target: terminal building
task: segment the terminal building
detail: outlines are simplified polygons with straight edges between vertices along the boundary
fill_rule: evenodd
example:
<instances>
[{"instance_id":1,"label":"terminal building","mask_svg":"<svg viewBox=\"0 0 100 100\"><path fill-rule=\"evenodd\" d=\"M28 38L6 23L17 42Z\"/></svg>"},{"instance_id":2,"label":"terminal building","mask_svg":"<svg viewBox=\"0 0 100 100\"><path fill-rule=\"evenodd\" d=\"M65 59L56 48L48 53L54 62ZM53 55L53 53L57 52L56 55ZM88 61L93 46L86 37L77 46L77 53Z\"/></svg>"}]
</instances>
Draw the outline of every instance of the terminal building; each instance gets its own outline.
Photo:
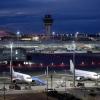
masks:
<instances>
[{"instance_id":1,"label":"terminal building","mask_svg":"<svg viewBox=\"0 0 100 100\"><path fill-rule=\"evenodd\" d=\"M72 59L73 59L73 54L74 50L73 45L73 39L75 43L75 59L76 68L84 69L85 68L99 68L100 64L100 37L96 35L95 36L91 35L87 36L83 34L78 34L77 36L69 34L54 34L56 35L48 34L38 34L40 35L34 34L18 34L10 32L2 31L0 31L0 53L1 51L0 60L0 71L9 71L10 62L11 58L11 50L10 43L13 43L13 48L12 46L13 54L12 58L13 62L13 65L16 70L30 71L37 70L45 70L48 65L50 70L68 69L69 67L69 60Z\"/></svg>"}]
</instances>

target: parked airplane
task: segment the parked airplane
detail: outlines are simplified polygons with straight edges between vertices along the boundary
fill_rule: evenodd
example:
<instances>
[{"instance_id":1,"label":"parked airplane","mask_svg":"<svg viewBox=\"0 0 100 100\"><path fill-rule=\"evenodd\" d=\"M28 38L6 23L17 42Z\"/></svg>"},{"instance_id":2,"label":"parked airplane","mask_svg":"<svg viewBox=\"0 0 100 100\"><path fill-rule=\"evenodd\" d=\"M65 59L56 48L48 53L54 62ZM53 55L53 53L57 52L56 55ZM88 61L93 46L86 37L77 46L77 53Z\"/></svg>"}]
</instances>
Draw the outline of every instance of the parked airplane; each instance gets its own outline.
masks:
<instances>
[{"instance_id":1,"label":"parked airplane","mask_svg":"<svg viewBox=\"0 0 100 100\"><path fill-rule=\"evenodd\" d=\"M27 74L24 74L19 72L15 72L13 68L12 69L12 81L15 82L23 82L30 83L34 81L36 84L41 85L45 85L47 83L43 80L39 79L39 76L33 76L33 77ZM10 72L11 74L11 71ZM44 75L45 75L45 74L44 73Z\"/></svg>"},{"instance_id":2,"label":"parked airplane","mask_svg":"<svg viewBox=\"0 0 100 100\"><path fill-rule=\"evenodd\" d=\"M30 75L17 72L16 73L12 67L12 81L15 82L21 81L22 82L31 83L32 81L32 77Z\"/></svg>"},{"instance_id":3,"label":"parked airplane","mask_svg":"<svg viewBox=\"0 0 100 100\"><path fill-rule=\"evenodd\" d=\"M100 78L100 75L99 74L95 72L87 71L76 69L75 70L75 74L76 80L96 80ZM70 61L70 72L73 73L74 73L74 69L75 67L71 59Z\"/></svg>"}]
</instances>

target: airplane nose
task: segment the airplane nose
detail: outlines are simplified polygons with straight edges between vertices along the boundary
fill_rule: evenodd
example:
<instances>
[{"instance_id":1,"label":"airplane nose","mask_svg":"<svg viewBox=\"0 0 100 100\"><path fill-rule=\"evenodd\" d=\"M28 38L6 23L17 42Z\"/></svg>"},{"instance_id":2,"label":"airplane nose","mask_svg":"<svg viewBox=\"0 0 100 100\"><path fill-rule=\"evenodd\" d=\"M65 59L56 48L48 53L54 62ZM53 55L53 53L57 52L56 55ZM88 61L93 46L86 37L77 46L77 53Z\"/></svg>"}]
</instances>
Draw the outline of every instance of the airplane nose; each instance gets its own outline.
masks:
<instances>
[{"instance_id":1,"label":"airplane nose","mask_svg":"<svg viewBox=\"0 0 100 100\"><path fill-rule=\"evenodd\" d=\"M29 79L28 82L32 82L32 79Z\"/></svg>"},{"instance_id":2,"label":"airplane nose","mask_svg":"<svg viewBox=\"0 0 100 100\"><path fill-rule=\"evenodd\" d=\"M32 82L32 78L25 78L25 80L27 83L31 83Z\"/></svg>"},{"instance_id":3,"label":"airplane nose","mask_svg":"<svg viewBox=\"0 0 100 100\"><path fill-rule=\"evenodd\" d=\"M25 80L27 83L31 83L32 81L32 79L25 79Z\"/></svg>"}]
</instances>

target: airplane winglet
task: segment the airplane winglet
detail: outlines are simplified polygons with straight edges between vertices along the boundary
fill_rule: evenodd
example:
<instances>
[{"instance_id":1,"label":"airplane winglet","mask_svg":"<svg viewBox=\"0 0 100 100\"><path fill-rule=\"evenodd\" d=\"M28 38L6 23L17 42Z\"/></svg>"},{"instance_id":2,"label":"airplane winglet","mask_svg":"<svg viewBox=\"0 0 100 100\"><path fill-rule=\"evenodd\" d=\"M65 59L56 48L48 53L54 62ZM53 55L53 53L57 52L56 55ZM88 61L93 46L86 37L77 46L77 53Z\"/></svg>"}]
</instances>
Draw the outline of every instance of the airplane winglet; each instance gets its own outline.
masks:
<instances>
[{"instance_id":1,"label":"airplane winglet","mask_svg":"<svg viewBox=\"0 0 100 100\"><path fill-rule=\"evenodd\" d=\"M74 70L74 65L72 59L70 59L70 71L73 72Z\"/></svg>"}]
</instances>

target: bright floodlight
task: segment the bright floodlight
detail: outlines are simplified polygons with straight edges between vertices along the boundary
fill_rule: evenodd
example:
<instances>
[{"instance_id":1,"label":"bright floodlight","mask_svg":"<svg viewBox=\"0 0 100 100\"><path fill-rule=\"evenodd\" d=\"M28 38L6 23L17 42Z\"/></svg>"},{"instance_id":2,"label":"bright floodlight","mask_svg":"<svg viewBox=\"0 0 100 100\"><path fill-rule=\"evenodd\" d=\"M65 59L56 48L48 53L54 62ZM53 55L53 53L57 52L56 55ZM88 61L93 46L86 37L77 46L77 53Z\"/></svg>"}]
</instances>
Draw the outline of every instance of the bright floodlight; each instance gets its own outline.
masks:
<instances>
[{"instance_id":1,"label":"bright floodlight","mask_svg":"<svg viewBox=\"0 0 100 100\"><path fill-rule=\"evenodd\" d=\"M75 38L77 38L77 37L79 33L80 32L76 32L75 34Z\"/></svg>"},{"instance_id":2,"label":"bright floodlight","mask_svg":"<svg viewBox=\"0 0 100 100\"><path fill-rule=\"evenodd\" d=\"M20 33L20 31L16 31L18 32L15 34L19 35Z\"/></svg>"},{"instance_id":3,"label":"bright floodlight","mask_svg":"<svg viewBox=\"0 0 100 100\"><path fill-rule=\"evenodd\" d=\"M52 35L55 35L57 33L53 32L52 31Z\"/></svg>"}]
</instances>

